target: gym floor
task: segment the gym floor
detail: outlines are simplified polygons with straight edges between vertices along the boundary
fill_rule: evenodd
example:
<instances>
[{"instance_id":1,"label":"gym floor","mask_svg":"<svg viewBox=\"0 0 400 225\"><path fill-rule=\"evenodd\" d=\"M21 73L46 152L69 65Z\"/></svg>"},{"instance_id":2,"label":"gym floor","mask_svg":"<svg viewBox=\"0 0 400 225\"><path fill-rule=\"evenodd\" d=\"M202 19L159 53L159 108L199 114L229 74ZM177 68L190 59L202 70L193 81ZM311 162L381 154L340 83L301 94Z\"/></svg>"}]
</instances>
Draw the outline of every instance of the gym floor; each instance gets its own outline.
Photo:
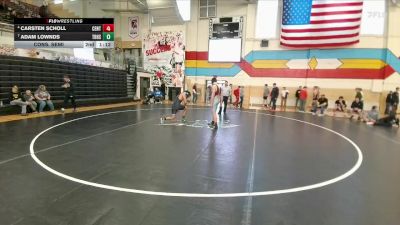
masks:
<instances>
[{"instance_id":1,"label":"gym floor","mask_svg":"<svg viewBox=\"0 0 400 225\"><path fill-rule=\"evenodd\" d=\"M153 225L234 225L396 225L400 224L400 134L398 128L371 127L361 123L342 118L320 117L292 112L271 114L264 111L246 111L228 110L220 129L212 130L202 125L211 117L209 108L190 108L187 124L173 123L160 124L160 115L171 112L168 106L135 106L0 123L0 225Z\"/></svg>"}]
</instances>

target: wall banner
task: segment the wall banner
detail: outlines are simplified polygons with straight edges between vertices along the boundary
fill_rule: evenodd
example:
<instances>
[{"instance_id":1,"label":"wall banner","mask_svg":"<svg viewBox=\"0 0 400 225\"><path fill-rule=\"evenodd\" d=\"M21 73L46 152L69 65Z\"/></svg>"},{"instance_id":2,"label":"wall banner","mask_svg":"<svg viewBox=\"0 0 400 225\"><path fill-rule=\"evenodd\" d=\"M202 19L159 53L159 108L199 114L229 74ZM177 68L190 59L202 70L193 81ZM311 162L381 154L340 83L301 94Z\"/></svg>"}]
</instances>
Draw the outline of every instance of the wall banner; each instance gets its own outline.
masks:
<instances>
[{"instance_id":1,"label":"wall banner","mask_svg":"<svg viewBox=\"0 0 400 225\"><path fill-rule=\"evenodd\" d=\"M129 17L128 20L129 32L129 36L133 39L134 39L138 38L139 34L139 17L137 16L133 16L135 17Z\"/></svg>"},{"instance_id":2,"label":"wall banner","mask_svg":"<svg viewBox=\"0 0 400 225\"><path fill-rule=\"evenodd\" d=\"M144 70L152 74L153 75L151 81L153 86L160 86L163 81L167 87L183 87L184 73L185 45L184 36L182 31L172 31L170 32L152 32L144 35L143 46Z\"/></svg>"}]
</instances>

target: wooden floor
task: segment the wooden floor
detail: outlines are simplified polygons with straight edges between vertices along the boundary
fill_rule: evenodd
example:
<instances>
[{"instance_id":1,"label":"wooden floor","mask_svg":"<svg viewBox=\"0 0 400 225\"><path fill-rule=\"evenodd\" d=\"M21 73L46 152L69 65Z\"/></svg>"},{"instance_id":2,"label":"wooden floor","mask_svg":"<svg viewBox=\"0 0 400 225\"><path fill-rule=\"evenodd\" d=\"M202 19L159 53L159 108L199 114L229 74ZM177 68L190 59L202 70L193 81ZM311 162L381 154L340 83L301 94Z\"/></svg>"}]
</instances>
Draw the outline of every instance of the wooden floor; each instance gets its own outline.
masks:
<instances>
[{"instance_id":1,"label":"wooden floor","mask_svg":"<svg viewBox=\"0 0 400 225\"><path fill-rule=\"evenodd\" d=\"M28 119L41 117L52 116L56 115L63 114L61 111L57 110L54 111L38 113L34 114L31 113L25 116L21 116L20 114L12 115L0 116L0 123L5 122L15 121ZM133 106L141 103L139 102L129 102L125 103L120 103L114 104L100 105L94 106L80 107L76 110L79 112L82 112L98 110L115 108L122 107ZM66 114L69 113L73 113L71 109L66 109L64 113Z\"/></svg>"}]
</instances>

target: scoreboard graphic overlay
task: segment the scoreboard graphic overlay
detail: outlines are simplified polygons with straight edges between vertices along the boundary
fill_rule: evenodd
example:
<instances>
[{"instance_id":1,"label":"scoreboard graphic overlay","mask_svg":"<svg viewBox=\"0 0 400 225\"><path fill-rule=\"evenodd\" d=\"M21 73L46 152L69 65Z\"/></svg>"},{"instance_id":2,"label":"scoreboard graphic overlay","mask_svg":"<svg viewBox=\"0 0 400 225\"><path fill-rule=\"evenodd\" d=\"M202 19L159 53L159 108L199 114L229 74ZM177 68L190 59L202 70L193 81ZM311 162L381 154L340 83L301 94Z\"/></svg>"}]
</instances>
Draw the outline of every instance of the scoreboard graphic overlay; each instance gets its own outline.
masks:
<instances>
[{"instance_id":1,"label":"scoreboard graphic overlay","mask_svg":"<svg viewBox=\"0 0 400 225\"><path fill-rule=\"evenodd\" d=\"M16 48L114 48L114 18L16 18L14 21L14 44Z\"/></svg>"}]
</instances>

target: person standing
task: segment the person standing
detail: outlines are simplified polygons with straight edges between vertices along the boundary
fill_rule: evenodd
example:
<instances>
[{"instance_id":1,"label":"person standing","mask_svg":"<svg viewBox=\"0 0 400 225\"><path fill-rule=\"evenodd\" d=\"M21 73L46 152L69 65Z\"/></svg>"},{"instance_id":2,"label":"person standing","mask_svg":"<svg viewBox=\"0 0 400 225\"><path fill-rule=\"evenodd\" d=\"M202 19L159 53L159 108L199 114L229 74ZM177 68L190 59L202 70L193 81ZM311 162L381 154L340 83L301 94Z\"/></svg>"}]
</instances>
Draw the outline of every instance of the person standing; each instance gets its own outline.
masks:
<instances>
[{"instance_id":1,"label":"person standing","mask_svg":"<svg viewBox=\"0 0 400 225\"><path fill-rule=\"evenodd\" d=\"M222 104L220 95L221 93L220 87L218 86L216 77L212 78L212 85L211 90L212 90L210 102L211 102L211 107L213 119L209 126L209 127L213 129L217 129L218 127L218 117L217 112L219 103L220 104Z\"/></svg>"},{"instance_id":2,"label":"person standing","mask_svg":"<svg viewBox=\"0 0 400 225\"><path fill-rule=\"evenodd\" d=\"M307 99L308 97L307 88L308 87L304 86L301 91L300 94L299 98L300 102L300 107L299 111L301 112L305 112L305 108Z\"/></svg>"},{"instance_id":3,"label":"person standing","mask_svg":"<svg viewBox=\"0 0 400 225\"><path fill-rule=\"evenodd\" d=\"M166 88L164 80L162 80L160 88L160 90L162 94L164 99L165 99L166 93Z\"/></svg>"},{"instance_id":4,"label":"person standing","mask_svg":"<svg viewBox=\"0 0 400 225\"><path fill-rule=\"evenodd\" d=\"M197 94L198 96L197 90L197 86L195 83L192 88L192 97L193 95L192 100L193 104L196 104L197 100Z\"/></svg>"},{"instance_id":5,"label":"person standing","mask_svg":"<svg viewBox=\"0 0 400 225\"><path fill-rule=\"evenodd\" d=\"M232 101L233 103L232 98L233 98L232 93L233 88L232 84L229 84L231 91L231 95L229 97L229 104L232 105Z\"/></svg>"},{"instance_id":6,"label":"person standing","mask_svg":"<svg viewBox=\"0 0 400 225\"><path fill-rule=\"evenodd\" d=\"M268 96L270 95L270 91L268 85L269 84L265 84L263 94L263 99L264 107L268 107Z\"/></svg>"},{"instance_id":7,"label":"person standing","mask_svg":"<svg viewBox=\"0 0 400 225\"><path fill-rule=\"evenodd\" d=\"M76 101L74 89L74 85L68 75L65 75L63 78L64 83L62 86L64 89L64 97L63 108L61 108L61 111L64 112L70 99L73 107L73 112L76 112Z\"/></svg>"},{"instance_id":8,"label":"person standing","mask_svg":"<svg viewBox=\"0 0 400 225\"><path fill-rule=\"evenodd\" d=\"M317 106L318 106L318 100L320 96L320 88L318 86L314 86L313 89L312 103L311 107L312 105L312 110L311 110L313 114L314 115L315 115Z\"/></svg>"},{"instance_id":9,"label":"person standing","mask_svg":"<svg viewBox=\"0 0 400 225\"><path fill-rule=\"evenodd\" d=\"M212 89L212 85L208 85L207 87L206 96L206 104L209 104L211 99Z\"/></svg>"},{"instance_id":10,"label":"person standing","mask_svg":"<svg viewBox=\"0 0 400 225\"><path fill-rule=\"evenodd\" d=\"M295 111L297 111L299 109L298 106L300 99L300 94L302 87L303 86L298 86L300 87L296 90L295 95L296 100L295 103Z\"/></svg>"},{"instance_id":11,"label":"person standing","mask_svg":"<svg viewBox=\"0 0 400 225\"><path fill-rule=\"evenodd\" d=\"M225 85L221 87L221 91L223 104L224 110L223 109L224 114L226 113L227 105L229 97L231 94L231 89L229 85L228 86L228 81L225 81ZM221 114L222 108L222 103L220 106L219 113L217 114Z\"/></svg>"},{"instance_id":12,"label":"person standing","mask_svg":"<svg viewBox=\"0 0 400 225\"><path fill-rule=\"evenodd\" d=\"M281 106L281 111L286 111L286 106L287 100L289 93L289 91L285 88L287 87L283 87L283 89L281 93L281 103L280 108Z\"/></svg>"},{"instance_id":13,"label":"person standing","mask_svg":"<svg viewBox=\"0 0 400 225\"><path fill-rule=\"evenodd\" d=\"M392 91L389 91L389 93L387 95L385 103L386 103L385 110L384 114L387 115L388 115L392 108L394 103L394 96Z\"/></svg>"},{"instance_id":14,"label":"person standing","mask_svg":"<svg viewBox=\"0 0 400 225\"><path fill-rule=\"evenodd\" d=\"M244 86L240 86L240 109L244 108L243 107L244 92Z\"/></svg>"},{"instance_id":15,"label":"person standing","mask_svg":"<svg viewBox=\"0 0 400 225\"><path fill-rule=\"evenodd\" d=\"M363 102L364 98L363 100L363 96L362 89L361 88L357 88L355 89L356 93L355 98L358 98L359 100L359 101Z\"/></svg>"},{"instance_id":16,"label":"person standing","mask_svg":"<svg viewBox=\"0 0 400 225\"><path fill-rule=\"evenodd\" d=\"M274 112L276 109L276 103L277 99L279 96L279 89L276 85L276 83L273 83L273 87L271 92L271 96L270 105L272 108L271 108Z\"/></svg>"},{"instance_id":17,"label":"person standing","mask_svg":"<svg viewBox=\"0 0 400 225\"><path fill-rule=\"evenodd\" d=\"M399 102L400 98L399 100L399 96L400 88L398 87L396 87L396 89L394 93L393 94L393 110L396 114L397 113Z\"/></svg>"},{"instance_id":18,"label":"person standing","mask_svg":"<svg viewBox=\"0 0 400 225\"><path fill-rule=\"evenodd\" d=\"M235 97L235 102L233 104L235 108L238 108L240 95L240 86L238 86L233 92L233 93Z\"/></svg>"}]
</instances>

